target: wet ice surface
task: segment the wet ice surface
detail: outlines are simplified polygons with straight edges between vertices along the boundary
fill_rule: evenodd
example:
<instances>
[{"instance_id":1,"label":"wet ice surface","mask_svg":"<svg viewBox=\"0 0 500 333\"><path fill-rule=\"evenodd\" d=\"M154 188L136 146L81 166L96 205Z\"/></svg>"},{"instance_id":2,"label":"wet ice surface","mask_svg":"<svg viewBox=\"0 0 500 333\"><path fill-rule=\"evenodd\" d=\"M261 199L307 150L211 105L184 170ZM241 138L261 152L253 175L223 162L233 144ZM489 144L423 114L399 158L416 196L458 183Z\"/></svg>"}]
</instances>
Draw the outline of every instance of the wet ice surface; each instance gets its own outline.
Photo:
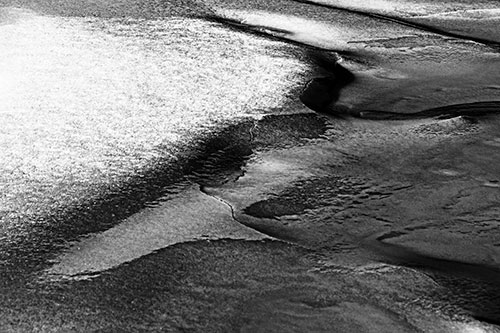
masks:
<instances>
[{"instance_id":1,"label":"wet ice surface","mask_svg":"<svg viewBox=\"0 0 500 333\"><path fill-rule=\"evenodd\" d=\"M412 113L448 105L497 100L498 96L497 82L500 78L498 44L473 42L466 37L455 38L393 21L382 17L368 17L363 13L345 11L342 7L326 8L298 3L296 7L285 7L285 9L249 10L242 4L229 9L219 9L220 15L232 20L237 20L256 29L263 29L276 37L339 52L343 59L342 65L356 74L356 80L343 89L338 101L331 107L337 112L358 113L362 110L383 112Z\"/></svg>"},{"instance_id":2,"label":"wet ice surface","mask_svg":"<svg viewBox=\"0 0 500 333\"><path fill-rule=\"evenodd\" d=\"M357 248L368 252L363 255L407 268L417 268L437 284L430 288L438 294L433 305L424 304L443 316L466 315L488 322L498 323L498 283L500 275L500 252L498 241L498 207L499 191L495 185L500 177L498 169L499 156L497 148L491 149L500 126L498 115L473 121L463 117L442 120L384 121L372 122L334 119L328 139L315 142L309 145L259 154L245 166L245 176L232 183L207 189L208 193L224 199L234 207L236 220L267 234L322 251L347 254ZM331 264L357 281L361 278L343 263L333 260ZM426 327L426 331L441 331L445 329ZM413 312L412 321L420 316ZM409 285L416 286L410 278Z\"/></svg>"},{"instance_id":3,"label":"wet ice surface","mask_svg":"<svg viewBox=\"0 0 500 333\"><path fill-rule=\"evenodd\" d=\"M500 19L497 2L493 0L489 1L442 1L438 2L434 1L415 1L411 0L403 1L365 1L333 0L321 0L317 1L301 0L303 2L328 6L335 8L340 8L378 15L406 23L418 25L422 27L433 29L439 29L441 32L461 35L467 38L476 38L498 43L500 40L499 30L495 28L498 24Z\"/></svg>"},{"instance_id":4,"label":"wet ice surface","mask_svg":"<svg viewBox=\"0 0 500 333\"><path fill-rule=\"evenodd\" d=\"M109 19L42 16L30 11L8 8L1 10L6 21L0 33L2 59L0 88L2 95L0 103L2 122L0 141L1 155L1 206L3 251L9 255L14 245L28 252L45 246L48 238L65 238L78 236L78 231L58 232L54 224L68 224L63 220L79 219L78 215L88 216L79 221L81 233L103 229L103 225L117 222L120 211L134 205L126 201L143 201L163 195L161 187L171 179L179 178L197 156L205 154L198 146L219 127L248 118L257 118L289 100L287 93L298 85L307 71L307 65L289 55L295 50L283 44L231 32L218 25L199 20L178 17L159 20L145 20L130 18ZM102 204L103 214L95 214Z\"/></svg>"},{"instance_id":5,"label":"wet ice surface","mask_svg":"<svg viewBox=\"0 0 500 333\"><path fill-rule=\"evenodd\" d=\"M499 231L500 168L499 63L496 26L498 6L493 2L446 1L443 5L424 1L321 1L327 7L301 1L244 1L160 2L124 1L86 4L70 1L56 5L42 1L10 1L1 11L0 39L2 43L1 88L2 219L0 325L3 331L191 331L488 332L497 332L500 319L500 246ZM460 34L454 38L429 28ZM336 59L353 77L333 65ZM299 99L322 116L297 104ZM483 43L468 40L483 37Z\"/></svg>"}]
</instances>

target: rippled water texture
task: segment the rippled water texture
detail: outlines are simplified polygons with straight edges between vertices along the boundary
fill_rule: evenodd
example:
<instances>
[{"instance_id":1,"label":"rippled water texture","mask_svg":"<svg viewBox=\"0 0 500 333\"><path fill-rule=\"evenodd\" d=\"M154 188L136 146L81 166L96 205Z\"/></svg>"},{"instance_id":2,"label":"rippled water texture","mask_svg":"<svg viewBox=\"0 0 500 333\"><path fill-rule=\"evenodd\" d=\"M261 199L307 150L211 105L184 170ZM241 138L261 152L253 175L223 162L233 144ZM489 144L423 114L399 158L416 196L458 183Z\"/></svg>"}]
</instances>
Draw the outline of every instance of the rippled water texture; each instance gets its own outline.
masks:
<instances>
[{"instance_id":1,"label":"rippled water texture","mask_svg":"<svg viewBox=\"0 0 500 333\"><path fill-rule=\"evenodd\" d=\"M308 66L289 55L293 50L283 44L232 32L217 25L198 20L177 17L158 20L78 18L49 17L18 9L2 9L1 47L0 87L2 98L0 102L2 124L0 139L2 179L1 184L1 201L3 238L9 237L9 229L24 228L32 220L73 205L96 200L110 192L120 191L121 184L129 182L157 166L179 163L196 148L197 142L220 126L243 117L258 116L287 102L287 92L299 84Z\"/></svg>"},{"instance_id":2,"label":"rippled water texture","mask_svg":"<svg viewBox=\"0 0 500 333\"><path fill-rule=\"evenodd\" d=\"M497 1L433 1L253 0L91 1L3 0L0 9L0 331L83 332L92 331L307 332L500 332L500 210L500 51L500 9Z\"/></svg>"}]
</instances>

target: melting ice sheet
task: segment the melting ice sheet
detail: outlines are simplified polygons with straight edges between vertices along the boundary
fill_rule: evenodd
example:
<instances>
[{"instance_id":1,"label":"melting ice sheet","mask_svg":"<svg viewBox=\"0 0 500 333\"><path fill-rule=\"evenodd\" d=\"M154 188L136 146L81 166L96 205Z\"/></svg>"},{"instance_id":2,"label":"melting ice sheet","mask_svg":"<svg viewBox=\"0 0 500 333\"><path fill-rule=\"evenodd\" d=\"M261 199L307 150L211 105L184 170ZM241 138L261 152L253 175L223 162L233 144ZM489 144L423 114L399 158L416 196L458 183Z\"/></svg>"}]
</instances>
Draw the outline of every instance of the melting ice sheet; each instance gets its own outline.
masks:
<instances>
[{"instance_id":1,"label":"melting ice sheet","mask_svg":"<svg viewBox=\"0 0 500 333\"><path fill-rule=\"evenodd\" d=\"M78 202L83 197L91 197L126 180L157 161L175 161L189 152L195 140L209 133L217 126L243 117L256 116L287 101L286 92L295 87L309 68L286 52L291 49L284 44L234 32L217 25L199 20L172 17L159 20L43 17L20 9L2 8L0 32L0 123L0 194L2 230L14 223L19 227L28 222L29 216L38 215Z\"/></svg>"}]
</instances>

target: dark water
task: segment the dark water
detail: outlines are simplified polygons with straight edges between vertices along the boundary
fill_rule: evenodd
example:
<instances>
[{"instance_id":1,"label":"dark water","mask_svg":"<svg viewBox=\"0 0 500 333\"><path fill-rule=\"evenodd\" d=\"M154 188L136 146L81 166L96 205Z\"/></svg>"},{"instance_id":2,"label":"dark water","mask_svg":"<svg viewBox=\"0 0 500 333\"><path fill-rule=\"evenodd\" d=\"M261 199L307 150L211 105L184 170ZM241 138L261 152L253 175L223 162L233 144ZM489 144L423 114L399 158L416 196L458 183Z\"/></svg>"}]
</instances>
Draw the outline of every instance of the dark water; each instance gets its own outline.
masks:
<instances>
[{"instance_id":1,"label":"dark water","mask_svg":"<svg viewBox=\"0 0 500 333\"><path fill-rule=\"evenodd\" d=\"M499 6L495 1L273 1L2 1L0 9L0 112L1 196L0 200L1 330L6 331L138 331L188 331L491 332L499 331L500 224L500 136Z\"/></svg>"}]
</instances>

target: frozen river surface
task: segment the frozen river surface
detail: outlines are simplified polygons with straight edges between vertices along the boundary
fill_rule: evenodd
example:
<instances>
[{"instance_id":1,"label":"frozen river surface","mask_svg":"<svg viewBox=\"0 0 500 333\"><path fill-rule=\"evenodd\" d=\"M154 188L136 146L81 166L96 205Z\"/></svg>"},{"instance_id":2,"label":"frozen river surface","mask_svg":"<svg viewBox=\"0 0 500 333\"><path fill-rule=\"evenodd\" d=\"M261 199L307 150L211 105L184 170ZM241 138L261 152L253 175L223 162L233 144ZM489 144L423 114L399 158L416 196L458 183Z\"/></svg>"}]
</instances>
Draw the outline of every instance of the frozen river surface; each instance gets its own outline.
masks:
<instances>
[{"instance_id":1,"label":"frozen river surface","mask_svg":"<svg viewBox=\"0 0 500 333\"><path fill-rule=\"evenodd\" d=\"M500 332L500 167L500 7L497 1L391 1L208 1L1 1L0 8L0 331L117 331L368 332Z\"/></svg>"}]
</instances>

